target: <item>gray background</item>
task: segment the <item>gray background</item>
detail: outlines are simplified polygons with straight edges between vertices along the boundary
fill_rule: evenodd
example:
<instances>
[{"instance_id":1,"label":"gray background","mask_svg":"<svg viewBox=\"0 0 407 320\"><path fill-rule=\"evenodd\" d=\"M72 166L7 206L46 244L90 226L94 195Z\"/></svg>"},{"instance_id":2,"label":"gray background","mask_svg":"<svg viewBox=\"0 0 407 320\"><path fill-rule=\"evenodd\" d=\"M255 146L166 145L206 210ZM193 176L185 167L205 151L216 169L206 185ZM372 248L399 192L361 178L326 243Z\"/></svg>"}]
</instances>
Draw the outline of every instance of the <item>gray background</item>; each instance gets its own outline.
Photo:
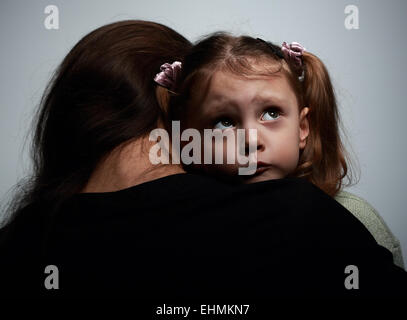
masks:
<instances>
[{"instance_id":1,"label":"gray background","mask_svg":"<svg viewBox=\"0 0 407 320\"><path fill-rule=\"evenodd\" d=\"M277 43L298 41L324 61L333 79L348 140L344 142L354 155L361 170L360 180L358 184L346 190L366 199L381 215L402 244L405 264L407 265L407 198L404 183L407 179L407 158L405 132L407 113L405 100L406 92L407 64L405 60L407 47L404 34L406 30L407 1L338 0L244 1L139 0L98 1L94 0L46 1L1 0L0 7L0 96L1 116L0 139L1 147L0 170L0 195L3 203L9 198L11 187L30 170L27 135L32 116L46 85L53 71L76 42L91 30L108 23L126 19L145 19L163 23L175 29L191 40L212 31L223 30L260 37ZM45 6L53 4L59 7L60 30L48 30L44 28ZM345 15L344 9L347 4L355 4L359 10L359 30L347 30L344 26Z\"/></svg>"}]
</instances>

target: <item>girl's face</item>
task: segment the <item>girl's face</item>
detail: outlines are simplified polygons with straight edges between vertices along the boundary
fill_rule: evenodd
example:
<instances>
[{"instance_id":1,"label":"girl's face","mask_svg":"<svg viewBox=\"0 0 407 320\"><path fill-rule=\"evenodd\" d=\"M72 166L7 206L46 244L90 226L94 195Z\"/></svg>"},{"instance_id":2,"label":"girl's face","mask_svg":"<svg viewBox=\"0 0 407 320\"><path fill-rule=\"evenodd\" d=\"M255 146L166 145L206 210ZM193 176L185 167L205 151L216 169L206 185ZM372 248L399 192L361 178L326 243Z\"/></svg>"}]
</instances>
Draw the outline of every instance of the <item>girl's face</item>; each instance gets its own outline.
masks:
<instances>
[{"instance_id":1,"label":"girl's face","mask_svg":"<svg viewBox=\"0 0 407 320\"><path fill-rule=\"evenodd\" d=\"M213 129L228 130L245 129L246 140L248 140L248 129L257 129L257 170L255 174L248 176L240 176L248 183L283 178L293 171L298 165L300 149L304 149L309 131L309 125L306 115L310 109L304 107L299 114L299 108L295 94L286 78L281 72L269 77L239 77L230 73L219 71L213 75L206 97L200 105L191 105L188 109L188 127L199 129L202 135L204 129ZM214 164L216 160L212 159L212 164L202 165L203 169L208 172L231 175L237 175L239 166L244 167L248 165L239 165L238 160L233 164L226 164L226 153L237 152L236 143L232 150L224 151L224 164ZM224 150L226 150L226 141L218 142L223 144Z\"/></svg>"}]
</instances>

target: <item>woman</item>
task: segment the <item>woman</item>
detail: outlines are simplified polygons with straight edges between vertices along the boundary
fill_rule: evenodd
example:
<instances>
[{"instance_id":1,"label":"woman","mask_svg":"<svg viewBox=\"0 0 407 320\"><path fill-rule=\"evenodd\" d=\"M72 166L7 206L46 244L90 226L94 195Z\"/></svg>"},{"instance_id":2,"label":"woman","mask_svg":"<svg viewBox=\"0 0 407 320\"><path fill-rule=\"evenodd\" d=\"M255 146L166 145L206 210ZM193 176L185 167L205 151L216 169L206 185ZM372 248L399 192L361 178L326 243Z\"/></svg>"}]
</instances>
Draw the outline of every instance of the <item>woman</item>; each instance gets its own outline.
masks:
<instances>
[{"instance_id":1,"label":"woman","mask_svg":"<svg viewBox=\"0 0 407 320\"><path fill-rule=\"evenodd\" d=\"M167 115L158 103L167 97L167 91L157 86L152 79L161 65L167 60L180 59L191 45L189 41L173 30L163 25L151 22L134 20L113 23L97 29L87 35L74 46L58 68L44 95L38 112L32 148L34 171L30 182L26 184L9 209L8 225L2 233L3 238L12 237L13 232L25 233L24 250L33 255L43 240L44 229L50 225L50 219L59 209L62 204L76 194L83 192L103 192L119 190L166 175L183 172L180 166L169 165L152 167L148 158L140 155L151 143L148 139L149 132L163 123Z\"/></svg>"},{"instance_id":2,"label":"woman","mask_svg":"<svg viewBox=\"0 0 407 320\"><path fill-rule=\"evenodd\" d=\"M168 122L165 105L169 92L155 83L153 79L163 62L181 60L190 47L190 43L174 31L162 25L141 21L124 21L99 28L82 39L65 58L45 96L39 115L34 144L35 173L32 188L19 204L21 208L3 232L4 241L1 251L1 296L78 297L132 297L153 299L196 298L268 298L274 296L352 296L380 295L382 291L397 295L406 278L402 270L393 265L387 251L378 246L366 229L347 211L319 189L306 181L296 178L278 179L250 185L234 186L208 177L185 173L178 165L153 165L149 158L149 150L153 143L148 134L157 127L165 127ZM344 266L356 263L363 271L364 287L355 294L343 286ZM346 225L346 238L342 233L338 225ZM294 228L281 227L295 221ZM316 272L319 276L308 276Z\"/></svg>"}]
</instances>

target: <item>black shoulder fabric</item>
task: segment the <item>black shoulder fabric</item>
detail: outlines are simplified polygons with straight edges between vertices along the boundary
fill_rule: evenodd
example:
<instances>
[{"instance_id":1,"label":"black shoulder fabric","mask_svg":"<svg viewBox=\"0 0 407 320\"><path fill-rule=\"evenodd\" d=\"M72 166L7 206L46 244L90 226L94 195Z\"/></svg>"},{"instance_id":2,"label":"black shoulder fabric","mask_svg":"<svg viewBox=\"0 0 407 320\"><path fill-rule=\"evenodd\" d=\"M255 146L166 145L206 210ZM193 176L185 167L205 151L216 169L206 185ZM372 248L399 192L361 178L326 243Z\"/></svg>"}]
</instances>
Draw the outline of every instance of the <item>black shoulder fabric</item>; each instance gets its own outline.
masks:
<instances>
[{"instance_id":1,"label":"black shoulder fabric","mask_svg":"<svg viewBox=\"0 0 407 320\"><path fill-rule=\"evenodd\" d=\"M283 297L340 297L347 298L393 296L399 297L405 295L406 273L393 264L391 253L378 245L367 229L342 206L314 185L300 178L286 178L245 185L229 185L207 177L190 174L178 174L112 193L82 194L75 197L59 211L47 237L46 256L41 262L42 266L49 264L58 266L61 288L51 291L39 287L37 293L46 298L75 297L126 297L144 299L231 299L235 298L264 299ZM348 266L358 267L358 289L345 287Z\"/></svg>"},{"instance_id":2,"label":"black shoulder fabric","mask_svg":"<svg viewBox=\"0 0 407 320\"><path fill-rule=\"evenodd\" d=\"M0 231L0 298L29 298L36 297L43 283L42 251L44 244L44 234L45 208L37 202L26 207L12 220L4 227Z\"/></svg>"}]
</instances>

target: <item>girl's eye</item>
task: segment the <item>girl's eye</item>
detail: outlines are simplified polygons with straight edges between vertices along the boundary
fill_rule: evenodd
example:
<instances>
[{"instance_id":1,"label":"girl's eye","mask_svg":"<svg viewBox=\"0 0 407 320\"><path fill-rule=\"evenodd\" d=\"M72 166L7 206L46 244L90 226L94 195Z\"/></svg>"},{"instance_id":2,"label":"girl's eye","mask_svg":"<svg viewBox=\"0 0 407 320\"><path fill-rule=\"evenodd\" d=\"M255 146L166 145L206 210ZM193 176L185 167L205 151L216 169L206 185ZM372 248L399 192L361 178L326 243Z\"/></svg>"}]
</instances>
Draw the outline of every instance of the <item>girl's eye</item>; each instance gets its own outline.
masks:
<instances>
[{"instance_id":1,"label":"girl's eye","mask_svg":"<svg viewBox=\"0 0 407 320\"><path fill-rule=\"evenodd\" d=\"M270 120L276 120L280 116L280 112L278 110L274 109L270 109L263 113L261 120L269 121Z\"/></svg>"},{"instance_id":2,"label":"girl's eye","mask_svg":"<svg viewBox=\"0 0 407 320\"><path fill-rule=\"evenodd\" d=\"M223 129L233 128L234 126L231 120L229 119L223 119L221 120L216 122L214 126L215 129L220 129L225 130Z\"/></svg>"}]
</instances>

